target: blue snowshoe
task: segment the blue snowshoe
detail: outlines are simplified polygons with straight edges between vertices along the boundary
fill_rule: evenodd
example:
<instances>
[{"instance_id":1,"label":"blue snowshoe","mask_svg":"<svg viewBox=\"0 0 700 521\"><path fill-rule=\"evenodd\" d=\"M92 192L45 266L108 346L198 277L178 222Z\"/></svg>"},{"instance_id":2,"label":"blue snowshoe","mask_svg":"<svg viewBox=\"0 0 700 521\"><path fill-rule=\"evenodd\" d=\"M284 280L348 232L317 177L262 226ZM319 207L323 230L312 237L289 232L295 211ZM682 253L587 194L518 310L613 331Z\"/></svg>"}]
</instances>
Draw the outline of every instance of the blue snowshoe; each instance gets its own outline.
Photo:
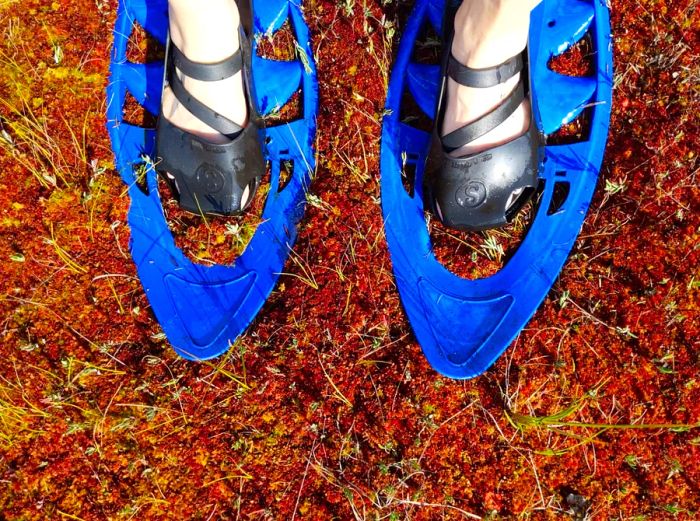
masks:
<instances>
[{"instance_id":1,"label":"blue snowshoe","mask_svg":"<svg viewBox=\"0 0 700 521\"><path fill-rule=\"evenodd\" d=\"M115 28L107 97L107 124L119 172L128 189L131 202L128 217L131 234L131 254L152 309L170 343L180 356L193 360L209 359L224 353L255 317L273 289L296 238L296 227L303 215L307 192L315 166L313 146L318 98L317 80L309 33L298 4L287 0L252 0L252 35L241 35L242 57L235 57L218 70L206 70L198 64L188 64L168 42L168 6L166 0L120 0ZM299 91L303 107L303 117L279 126L250 125L245 129L233 128L234 134L246 134L246 142L232 153L247 151L237 163L232 161L237 177L242 171L237 187L230 177L220 175L220 165L203 165L194 169L192 178L180 177L174 182L183 208L204 213L234 213L241 210L242 180L255 190L266 161L270 166L270 186L260 224L245 250L232 265L205 266L193 263L177 248L164 216L157 185L156 130L130 124L123 117L128 92L149 114L158 115L166 67L163 61L132 63L127 58L128 42L136 23L168 50L168 55L184 73L194 75L229 74L247 66L250 76L247 91L253 112L263 118L279 109ZM258 35L272 35L288 21L297 42L297 59L289 61L269 60L258 55ZM283 164L294 164L289 179L281 179ZM139 184L135 172L146 170L145 187ZM190 137L181 137L186 146L199 147ZM245 171L242 163L248 160L257 168ZM176 171L179 161L171 161L169 168ZM263 145L262 154L250 143ZM168 76L174 91L173 76Z\"/></svg>"},{"instance_id":2,"label":"blue snowshoe","mask_svg":"<svg viewBox=\"0 0 700 521\"><path fill-rule=\"evenodd\" d=\"M390 82L383 125L381 159L381 189L384 224L396 282L406 314L428 361L438 372L453 378L473 378L488 369L529 321L555 281L579 233L592 198L604 152L611 110L613 69L609 13L605 0L544 0L532 13L527 53L490 70L477 71L445 60L442 65L420 63L415 52L418 39L426 27L441 35L446 17L453 16L459 4L458 0L418 0L405 27ZM423 210L430 210L451 228L479 230L505 225L532 194L540 190L535 216L520 246L502 269L486 279L468 280L454 275L435 258ZM438 183L431 177L435 151L435 136L402 120L402 101L408 95L428 119L439 121L445 70L459 83L477 87L501 83L529 65L529 84L504 103L503 114L496 112L489 119L442 138L443 169L446 174ZM533 118L530 131L495 153L455 160L445 154L494 127L518 104L529 87ZM549 60L565 52L585 37L591 42L594 75L577 78L553 72ZM584 113L590 124L581 139L555 144L549 137ZM507 186L490 186L483 165L497 157L503 167ZM522 167L523 157L532 157L534 161ZM412 171L414 179L401 178ZM525 174L510 175L517 168Z\"/></svg>"}]
</instances>

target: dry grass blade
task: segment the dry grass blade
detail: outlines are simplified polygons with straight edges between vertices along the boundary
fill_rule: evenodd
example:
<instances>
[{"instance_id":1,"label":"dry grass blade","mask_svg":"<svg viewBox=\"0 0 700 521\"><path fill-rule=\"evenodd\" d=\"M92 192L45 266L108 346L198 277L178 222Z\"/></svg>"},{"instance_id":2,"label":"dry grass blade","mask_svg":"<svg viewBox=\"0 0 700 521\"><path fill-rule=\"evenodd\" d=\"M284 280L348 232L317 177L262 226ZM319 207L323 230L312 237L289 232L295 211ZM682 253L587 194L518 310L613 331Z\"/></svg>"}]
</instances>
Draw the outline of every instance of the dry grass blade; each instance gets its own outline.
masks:
<instances>
[{"instance_id":1,"label":"dry grass blade","mask_svg":"<svg viewBox=\"0 0 700 521\"><path fill-rule=\"evenodd\" d=\"M298 254L291 248L289 250L290 254L289 257L292 262L301 270L301 274L282 272L281 275L287 275L298 279L310 287L315 290L319 290L319 285L317 282L309 264Z\"/></svg>"},{"instance_id":2,"label":"dry grass blade","mask_svg":"<svg viewBox=\"0 0 700 521\"><path fill-rule=\"evenodd\" d=\"M509 423L516 429L522 432L534 429L543 429L579 441L575 445L560 449L548 449L535 451L537 454L556 456L569 452L580 446L593 442L604 433L610 430L669 430L675 432L683 432L700 427L700 424L672 423L605 423L574 421L566 420L582 410L588 402L594 399L605 383L603 382L581 397L574 400L569 406L551 414L542 416L523 414L506 410L504 413ZM582 436L565 429L591 429L595 431L589 435Z\"/></svg>"},{"instance_id":3,"label":"dry grass blade","mask_svg":"<svg viewBox=\"0 0 700 521\"><path fill-rule=\"evenodd\" d=\"M6 449L12 446L17 437L24 435L28 435L41 434L42 431L37 430L32 427L32 423L35 419L48 416L48 414L30 402L24 394L19 386L12 384L4 379L0 379L0 447ZM17 394L21 394L21 400L22 404L18 404Z\"/></svg>"},{"instance_id":4,"label":"dry grass blade","mask_svg":"<svg viewBox=\"0 0 700 521\"><path fill-rule=\"evenodd\" d=\"M70 174L76 170L77 164L72 165L68 162L60 145L52 136L45 122L36 116L26 103L19 109L9 104L7 100L0 98L0 105L12 119L0 120L2 124L0 130L0 149L14 158L16 162L32 173L43 188L56 188L60 184L64 187L70 186ZM86 157L86 151L79 152L79 157ZM80 142L76 140L76 145Z\"/></svg>"},{"instance_id":5,"label":"dry grass blade","mask_svg":"<svg viewBox=\"0 0 700 521\"><path fill-rule=\"evenodd\" d=\"M58 244L54 231L53 223L50 224L50 238L45 238L44 241L53 247L57 255L69 270L77 274L83 274L88 273L87 269L76 262L65 249Z\"/></svg>"}]
</instances>

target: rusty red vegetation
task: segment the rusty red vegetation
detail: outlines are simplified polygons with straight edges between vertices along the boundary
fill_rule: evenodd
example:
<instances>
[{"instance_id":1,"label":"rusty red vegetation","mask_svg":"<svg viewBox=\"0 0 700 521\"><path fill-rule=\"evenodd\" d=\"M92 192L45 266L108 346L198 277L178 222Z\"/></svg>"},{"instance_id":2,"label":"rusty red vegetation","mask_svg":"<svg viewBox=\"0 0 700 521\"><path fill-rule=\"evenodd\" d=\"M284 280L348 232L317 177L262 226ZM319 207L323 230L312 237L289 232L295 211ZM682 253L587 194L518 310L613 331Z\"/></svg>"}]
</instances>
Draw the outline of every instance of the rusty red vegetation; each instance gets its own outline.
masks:
<instances>
[{"instance_id":1,"label":"rusty red vegetation","mask_svg":"<svg viewBox=\"0 0 700 521\"><path fill-rule=\"evenodd\" d=\"M319 76L318 168L295 252L278 287L247 334L221 360L199 364L179 360L160 333L128 255L127 197L113 165L104 116L110 37L117 2L21 0L0 2L0 167L0 308L2 312L0 381L0 519L462 519L469 513L491 519L524 516L536 519L692 519L700 510L700 408L699 344L700 235L698 172L698 11L695 1L612 1L617 73L611 132L598 190L580 237L557 283L529 325L492 369L474 381L458 382L440 377L426 363L402 313L383 237L378 184L380 126L388 70L408 4L317 0L305 4ZM190 255L214 262L231 259L232 239L224 222L182 215L168 202L170 222ZM499 259L472 258L470 248L443 242L436 249L450 268L473 277L497 268ZM585 52L555 66L576 72ZM498 238L506 251L518 241L516 230ZM142 34L134 52L147 52Z\"/></svg>"}]
</instances>

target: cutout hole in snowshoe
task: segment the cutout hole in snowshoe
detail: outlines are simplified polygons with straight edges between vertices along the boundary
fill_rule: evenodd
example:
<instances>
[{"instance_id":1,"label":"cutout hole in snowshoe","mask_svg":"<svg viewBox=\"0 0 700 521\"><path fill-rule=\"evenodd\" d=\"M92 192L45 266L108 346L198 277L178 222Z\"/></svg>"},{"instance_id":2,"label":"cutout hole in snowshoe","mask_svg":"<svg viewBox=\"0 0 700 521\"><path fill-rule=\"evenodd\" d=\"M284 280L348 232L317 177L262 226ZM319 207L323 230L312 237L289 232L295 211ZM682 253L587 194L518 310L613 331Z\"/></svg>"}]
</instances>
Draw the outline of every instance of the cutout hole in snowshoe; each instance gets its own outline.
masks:
<instances>
[{"instance_id":1,"label":"cutout hole in snowshoe","mask_svg":"<svg viewBox=\"0 0 700 521\"><path fill-rule=\"evenodd\" d=\"M132 170L134 177L134 183L144 195L148 196L149 192L147 178L149 168L149 164L145 161L140 161L132 165Z\"/></svg>"},{"instance_id":2,"label":"cutout hole in snowshoe","mask_svg":"<svg viewBox=\"0 0 700 521\"><path fill-rule=\"evenodd\" d=\"M270 187L270 165L268 161L266 173L246 210L239 215L225 216L198 215L186 211L179 207L176 194L162 177L158 175L158 188L166 220L176 244L190 261L201 265L232 264L244 251L262 220L261 216L266 202Z\"/></svg>"},{"instance_id":3,"label":"cutout hole in snowshoe","mask_svg":"<svg viewBox=\"0 0 700 521\"><path fill-rule=\"evenodd\" d=\"M304 114L303 99L301 90L297 90L283 106L277 107L264 116L265 124L267 127L277 126L292 122L303 118Z\"/></svg>"},{"instance_id":4,"label":"cutout hole in snowshoe","mask_svg":"<svg viewBox=\"0 0 700 521\"><path fill-rule=\"evenodd\" d=\"M557 73L574 77L592 77L595 73L594 49L590 32L588 31L583 38L560 54L552 57L547 64L548 68Z\"/></svg>"},{"instance_id":5,"label":"cutout hole in snowshoe","mask_svg":"<svg viewBox=\"0 0 700 521\"><path fill-rule=\"evenodd\" d=\"M515 203L510 207L521 206L513 211L512 220L504 227L483 232L475 232L455 230L445 226L435 217L426 212L426 221L435 258L448 270L459 277L473 280L485 278L494 275L503 268L516 252L534 220L544 188L544 181L541 180L534 195L522 193L518 198L527 201L523 204Z\"/></svg>"},{"instance_id":6,"label":"cutout hole in snowshoe","mask_svg":"<svg viewBox=\"0 0 700 521\"><path fill-rule=\"evenodd\" d=\"M441 38L435 30L430 22L426 20L419 33L416 39L411 62L427 65L439 65L441 60L442 44Z\"/></svg>"},{"instance_id":7,"label":"cutout hole in snowshoe","mask_svg":"<svg viewBox=\"0 0 700 521\"><path fill-rule=\"evenodd\" d=\"M563 145L576 143L588 140L590 136L592 116L592 107L589 106L584 109L579 116L569 123L564 125L555 132L547 136L547 145Z\"/></svg>"},{"instance_id":8,"label":"cutout hole in snowshoe","mask_svg":"<svg viewBox=\"0 0 700 521\"><path fill-rule=\"evenodd\" d=\"M553 192L547 212L548 217L557 213L558 213L566 201L570 192L570 183L567 181L556 181L553 188Z\"/></svg>"},{"instance_id":9,"label":"cutout hole in snowshoe","mask_svg":"<svg viewBox=\"0 0 700 521\"><path fill-rule=\"evenodd\" d=\"M289 183L292 178L294 170L294 161L290 159L286 160L282 160L280 163L280 167L277 192L281 192Z\"/></svg>"},{"instance_id":10,"label":"cutout hole in snowshoe","mask_svg":"<svg viewBox=\"0 0 700 521\"><path fill-rule=\"evenodd\" d=\"M401 173L402 182L404 189L409 196L409 197L413 197L415 193L416 175L417 168L417 164L413 161L409 162L406 162L403 166Z\"/></svg>"},{"instance_id":11,"label":"cutout hole in snowshoe","mask_svg":"<svg viewBox=\"0 0 700 521\"><path fill-rule=\"evenodd\" d=\"M531 197L534 191L534 188L524 188L519 193L515 192L511 195L511 199L506 210L506 218L510 223L518 215L520 211Z\"/></svg>"},{"instance_id":12,"label":"cutout hole in snowshoe","mask_svg":"<svg viewBox=\"0 0 700 521\"><path fill-rule=\"evenodd\" d=\"M262 34L257 43L257 55L262 58L279 61L291 61L297 59L297 52L298 44L290 20L287 20L278 31L271 34Z\"/></svg>"},{"instance_id":13,"label":"cutout hole in snowshoe","mask_svg":"<svg viewBox=\"0 0 700 521\"><path fill-rule=\"evenodd\" d=\"M147 110L127 91L122 111L122 122L138 127L152 129L156 127L157 117Z\"/></svg>"},{"instance_id":14,"label":"cutout hole in snowshoe","mask_svg":"<svg viewBox=\"0 0 700 521\"><path fill-rule=\"evenodd\" d=\"M486 277L498 271L502 265L499 258L504 254L499 241L489 238L490 232L471 232L452 229L442 224L438 218L426 213L426 222L430 236L432 251L437 261L451 272L459 277L473 280ZM487 243L488 247L484 248Z\"/></svg>"},{"instance_id":15,"label":"cutout hole in snowshoe","mask_svg":"<svg viewBox=\"0 0 700 521\"><path fill-rule=\"evenodd\" d=\"M128 40L126 52L127 60L133 63L148 63L158 61L163 61L165 57L165 47L154 37L143 28L138 22L134 22L133 28Z\"/></svg>"},{"instance_id":16,"label":"cutout hole in snowshoe","mask_svg":"<svg viewBox=\"0 0 700 521\"><path fill-rule=\"evenodd\" d=\"M408 89L405 89L402 96L400 110L400 121L417 129L426 132L431 132L433 127L433 121L420 107Z\"/></svg>"}]
</instances>

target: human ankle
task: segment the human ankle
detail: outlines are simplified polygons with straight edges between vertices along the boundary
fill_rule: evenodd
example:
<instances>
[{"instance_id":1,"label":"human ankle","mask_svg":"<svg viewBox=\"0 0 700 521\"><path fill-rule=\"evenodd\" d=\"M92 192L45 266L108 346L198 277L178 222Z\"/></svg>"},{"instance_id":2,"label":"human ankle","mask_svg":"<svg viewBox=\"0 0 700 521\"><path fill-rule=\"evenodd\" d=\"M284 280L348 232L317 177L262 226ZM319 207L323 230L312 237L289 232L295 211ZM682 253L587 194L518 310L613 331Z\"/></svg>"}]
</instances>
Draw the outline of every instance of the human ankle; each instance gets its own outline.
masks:
<instances>
[{"instance_id":1,"label":"human ankle","mask_svg":"<svg viewBox=\"0 0 700 521\"><path fill-rule=\"evenodd\" d=\"M505 61L525 48L528 36L530 8L525 0L466 0L456 13L454 24L454 38L452 46L452 53L459 62L474 68L481 68L493 66Z\"/></svg>"},{"instance_id":2,"label":"human ankle","mask_svg":"<svg viewBox=\"0 0 700 521\"><path fill-rule=\"evenodd\" d=\"M231 55L238 47L239 42L237 29L240 23L240 19L236 3L232 0L205 0L201 1L183 0L170 0L169 4L170 22L170 34L173 41L188 58L194 61L205 63L210 63L220 61Z\"/></svg>"}]
</instances>

